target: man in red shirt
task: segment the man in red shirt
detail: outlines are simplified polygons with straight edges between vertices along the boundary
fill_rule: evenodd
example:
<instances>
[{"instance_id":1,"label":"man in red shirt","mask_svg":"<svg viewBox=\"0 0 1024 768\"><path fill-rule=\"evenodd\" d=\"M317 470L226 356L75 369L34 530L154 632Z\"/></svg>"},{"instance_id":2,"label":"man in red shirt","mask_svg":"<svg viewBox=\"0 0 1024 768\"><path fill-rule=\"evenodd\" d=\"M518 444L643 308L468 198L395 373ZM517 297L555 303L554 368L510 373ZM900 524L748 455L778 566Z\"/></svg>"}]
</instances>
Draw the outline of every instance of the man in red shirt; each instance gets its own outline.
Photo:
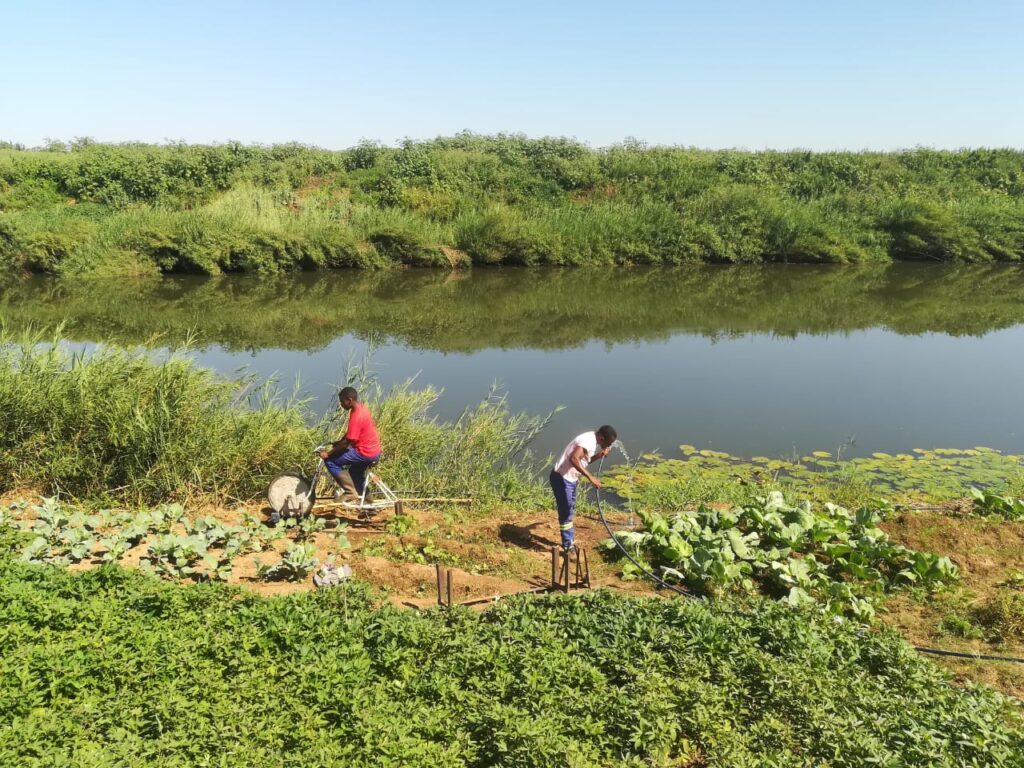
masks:
<instances>
[{"instance_id":1,"label":"man in red shirt","mask_svg":"<svg viewBox=\"0 0 1024 768\"><path fill-rule=\"evenodd\" d=\"M342 501L350 504L359 502L365 485L365 474L370 465L379 459L381 452L379 435L374 421L367 406L359 401L357 391L351 387L342 388L338 395L341 407L349 413L348 429L343 439L333 443L330 451L321 451L320 455L329 471L340 487L335 494L336 499L340 496ZM371 496L367 491L366 500Z\"/></svg>"}]
</instances>

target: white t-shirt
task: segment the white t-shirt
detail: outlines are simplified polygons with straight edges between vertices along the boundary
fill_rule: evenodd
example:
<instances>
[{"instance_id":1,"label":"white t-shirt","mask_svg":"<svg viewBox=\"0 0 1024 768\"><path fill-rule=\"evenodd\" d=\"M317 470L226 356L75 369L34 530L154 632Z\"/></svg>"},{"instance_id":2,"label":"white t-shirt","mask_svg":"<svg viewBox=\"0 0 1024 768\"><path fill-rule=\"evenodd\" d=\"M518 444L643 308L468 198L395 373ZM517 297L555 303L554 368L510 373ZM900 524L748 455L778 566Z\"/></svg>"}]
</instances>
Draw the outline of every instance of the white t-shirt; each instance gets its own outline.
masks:
<instances>
[{"instance_id":1,"label":"white t-shirt","mask_svg":"<svg viewBox=\"0 0 1024 768\"><path fill-rule=\"evenodd\" d=\"M580 464L585 467L589 464L590 458L597 453L598 449L597 435L596 431L590 431L582 434L573 439L564 450L559 459L555 462L554 471L561 475L569 482L577 482L580 474L572 464L571 458L577 447L583 446L586 455L580 459Z\"/></svg>"}]
</instances>

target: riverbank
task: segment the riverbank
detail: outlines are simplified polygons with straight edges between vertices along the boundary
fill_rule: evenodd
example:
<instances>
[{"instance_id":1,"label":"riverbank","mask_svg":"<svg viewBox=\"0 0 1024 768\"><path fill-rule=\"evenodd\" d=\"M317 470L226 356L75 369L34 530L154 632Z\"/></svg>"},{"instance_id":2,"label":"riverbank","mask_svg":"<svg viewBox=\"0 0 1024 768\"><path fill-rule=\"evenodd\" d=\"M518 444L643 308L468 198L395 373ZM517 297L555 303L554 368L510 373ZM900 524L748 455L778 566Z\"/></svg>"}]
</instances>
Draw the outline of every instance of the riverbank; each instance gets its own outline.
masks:
<instances>
[{"instance_id":1,"label":"riverbank","mask_svg":"<svg viewBox=\"0 0 1024 768\"><path fill-rule=\"evenodd\" d=\"M187 581L215 578L298 605L332 598L308 594L311 560L351 564L358 579L380 590L378 599L426 606L433 602L433 563L443 563L454 570L456 598L488 597L534 587L550 572L549 545L558 539L555 518L534 461L521 450L543 423L510 414L501 401L482 404L457 423L441 424L425 418L426 399L407 389L373 400L382 433L395 450L382 471L394 487L473 495L471 506L412 505L402 518L389 512L370 522L326 510L302 527L269 529L262 502L237 503L261 496L268 476L284 469L303 469L317 428L299 403L249 399L238 381L219 379L182 358L156 359L109 345L75 358L36 337L19 347L6 338L0 376L5 520L22 527L6 561L0 556L0 588L16 607L31 588L33 606L67 600L67 591L109 582L128 601L158 592L174 604L188 595L219 594L220 586L164 587L111 566L135 567L144 559L165 578ZM857 535L885 564L870 563L861 579L880 567L896 579L877 593L877 620L923 645L1008 655L1024 653L1018 591L1024 523L958 501L972 483L1020 493L1020 458L982 449L938 450L849 461L822 452L790 461L757 457L748 461L684 445L682 461L644 457L639 465L606 471L607 485L642 510L679 511L706 502L721 511L779 489L791 498L875 505L880 525L895 543L922 552L922 558L884 543L875 531ZM597 554L605 532L585 499L580 508L579 537L590 552L595 585L643 593L651 589L644 580L621 581L625 566ZM710 610L724 617L777 615L758 592L737 583L714 588ZM1019 697L1024 681L1013 667L942 661L963 681L983 681ZM935 683L928 696L989 696L971 689L958 693L892 636L870 632L869 644L884 636L901 649L885 668L905 681L909 663ZM23 526L32 504L48 503L24 489L78 497L80 506L55 507L33 532L37 545ZM921 584L896 571L907 556L931 570L936 558L949 558L964 577L948 566L941 582ZM787 606L786 632L802 634L824 625L845 633L842 623ZM907 502L951 501L930 511L888 511L871 500L880 493ZM61 603L64 617L85 610L76 626L90 626L91 602ZM848 640L830 635L814 646L830 659ZM53 575L64 559L95 574ZM276 565L290 577L268 581L260 571ZM266 609L233 592L231 600L256 612ZM706 730L696 730L702 752L714 751ZM844 556L829 542L821 565ZM587 599L611 601L607 610L624 610L621 596ZM737 593L752 601L737 614L731 601ZM917 724L937 713L928 707L912 715ZM140 507L182 498L188 506ZM849 575L832 580L828 589L844 589ZM232 650L222 663L242 663ZM8 607L17 626L22 609ZM51 565L23 565L16 557ZM715 651L709 670L722 663ZM623 514L612 524L623 531ZM128 508L112 512L115 500Z\"/></svg>"},{"instance_id":2,"label":"riverbank","mask_svg":"<svg viewBox=\"0 0 1024 768\"><path fill-rule=\"evenodd\" d=\"M545 586L550 580L550 547L560 540L556 515L543 503L531 510L492 509L471 511L465 507L407 503L401 517L388 510L368 520L342 509L325 507L315 512L315 525L279 531L264 526L270 511L262 501L228 508L211 503L188 508L183 519L219 525L236 538L247 532L266 541L243 547L210 578L263 597L281 597L315 590L309 572L294 572L288 578L264 579L261 571L289 557L289 549L302 545L310 572L326 561L351 567L356 580L371 587L380 603L428 610L437 603L435 563L452 571L454 601L474 601L475 610L486 610L513 595ZM880 526L897 544L951 558L961 577L941 590L915 589L894 592L881 603L873 625L893 627L912 644L964 653L1024 656L1024 601L1019 590L1024 567L1024 522L973 515L952 505L948 510L906 510L887 516ZM122 545L116 526L92 530L86 538L70 536L71 528L87 526L91 518L63 504L63 529L49 532L59 555L61 539L89 540L88 552L78 552L68 566L74 573L117 564L132 571L160 551L156 529ZM623 580L623 561L600 556L608 533L593 508L584 507L576 519L576 541L588 551L592 587L623 595L677 597L634 575ZM1024 701L1024 667L1018 664L932 656L930 661L950 671L959 683L982 683ZM0 528L28 531L45 500L28 489L0 495ZM627 515L607 510L613 530L626 530ZM197 573L176 575L184 583L204 579ZM33 537L23 532L19 549L25 549ZM33 562L47 562L47 555L36 549ZM186 532L179 522L168 529L180 535ZM151 512L147 521L158 528L162 525ZM158 573L169 579L176 578L166 568ZM199 572L206 568L195 554ZM970 510L969 500L958 507ZM107 555L113 546L117 557Z\"/></svg>"},{"instance_id":3,"label":"riverbank","mask_svg":"<svg viewBox=\"0 0 1024 768\"><path fill-rule=\"evenodd\" d=\"M890 153L843 153L710 151L625 144L597 151L568 140L462 134L393 148L369 144L336 153L299 146L102 145L86 142L47 150L0 149L0 273L41 272L58 274L259 273L332 268L408 265L450 268L475 264L576 265L797 262L830 263L910 260L1019 262L1024 254L1024 153L1015 150L909 151Z\"/></svg>"},{"instance_id":4,"label":"riverbank","mask_svg":"<svg viewBox=\"0 0 1024 768\"><path fill-rule=\"evenodd\" d=\"M333 391L313 409L311 402L290 394L277 383L247 375L224 376L198 364L182 349L127 348L102 340L83 352L67 347L59 329L52 334L0 332L0 491L24 487L81 499L105 497L114 502L136 503L203 499L245 501L261 496L270 478L283 471L309 471L315 445L335 439L340 430ZM677 509L700 502L741 501L776 489L800 498L859 506L880 495L896 501L948 500L967 497L972 486L1018 495L1024 492L1024 458L984 447L924 449L850 457L850 445L803 455L739 457L720 451L683 444L680 456L644 454L636 465L608 467L609 488L643 502ZM365 362L350 361L337 379L359 387L373 411L387 449L386 468L389 485L399 490L415 489L418 496L470 497L485 508L496 502L525 508L548 495L543 478L544 457L532 455L531 448L554 414L535 416L512 411L505 396L495 392L449 421L437 420L433 410L439 391L407 381L384 390Z\"/></svg>"}]
</instances>

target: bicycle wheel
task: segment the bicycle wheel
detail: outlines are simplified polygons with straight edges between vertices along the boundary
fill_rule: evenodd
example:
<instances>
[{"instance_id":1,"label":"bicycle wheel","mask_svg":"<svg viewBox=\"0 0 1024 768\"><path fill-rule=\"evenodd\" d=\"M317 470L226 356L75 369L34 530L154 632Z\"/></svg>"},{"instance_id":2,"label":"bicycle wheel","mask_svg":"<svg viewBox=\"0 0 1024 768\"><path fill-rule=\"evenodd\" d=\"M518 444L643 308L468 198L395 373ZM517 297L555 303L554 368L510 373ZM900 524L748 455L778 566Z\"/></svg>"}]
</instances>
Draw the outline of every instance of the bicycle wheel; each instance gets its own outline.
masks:
<instances>
[{"instance_id":1,"label":"bicycle wheel","mask_svg":"<svg viewBox=\"0 0 1024 768\"><path fill-rule=\"evenodd\" d=\"M315 500L310 487L310 480L296 473L285 473L276 477L270 482L267 492L267 498L271 507L276 513L299 516L307 514L312 508Z\"/></svg>"}]
</instances>

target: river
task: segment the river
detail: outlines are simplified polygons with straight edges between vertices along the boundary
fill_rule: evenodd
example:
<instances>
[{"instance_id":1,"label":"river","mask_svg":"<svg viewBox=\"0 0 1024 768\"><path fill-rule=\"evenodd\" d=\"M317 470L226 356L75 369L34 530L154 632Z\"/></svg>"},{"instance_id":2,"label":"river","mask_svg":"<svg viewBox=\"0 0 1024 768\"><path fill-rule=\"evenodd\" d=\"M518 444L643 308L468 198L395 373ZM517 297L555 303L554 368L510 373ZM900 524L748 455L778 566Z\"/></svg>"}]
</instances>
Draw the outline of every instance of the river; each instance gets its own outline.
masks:
<instances>
[{"instance_id":1,"label":"river","mask_svg":"<svg viewBox=\"0 0 1024 768\"><path fill-rule=\"evenodd\" d=\"M273 377L316 398L313 408L324 408L342 378L346 362L371 352L371 367L385 387L415 375L417 384L444 388L435 410L441 418L453 418L499 383L513 408L540 414L564 405L534 448L541 454L557 451L574 434L606 422L615 425L632 453L658 450L674 457L681 442L747 456L784 456L843 447L844 455L908 451L914 448L985 446L1024 454L1024 270L1018 267L902 264L856 268L796 265L602 270L484 269L455 273L430 271L336 272L264 278L248 276L176 277L139 281L74 281L33 278L0 284L0 315L9 329L63 325L62 336L75 344L111 340L162 348L192 337L191 353L203 364L228 373L245 368L262 378Z\"/></svg>"}]
</instances>

